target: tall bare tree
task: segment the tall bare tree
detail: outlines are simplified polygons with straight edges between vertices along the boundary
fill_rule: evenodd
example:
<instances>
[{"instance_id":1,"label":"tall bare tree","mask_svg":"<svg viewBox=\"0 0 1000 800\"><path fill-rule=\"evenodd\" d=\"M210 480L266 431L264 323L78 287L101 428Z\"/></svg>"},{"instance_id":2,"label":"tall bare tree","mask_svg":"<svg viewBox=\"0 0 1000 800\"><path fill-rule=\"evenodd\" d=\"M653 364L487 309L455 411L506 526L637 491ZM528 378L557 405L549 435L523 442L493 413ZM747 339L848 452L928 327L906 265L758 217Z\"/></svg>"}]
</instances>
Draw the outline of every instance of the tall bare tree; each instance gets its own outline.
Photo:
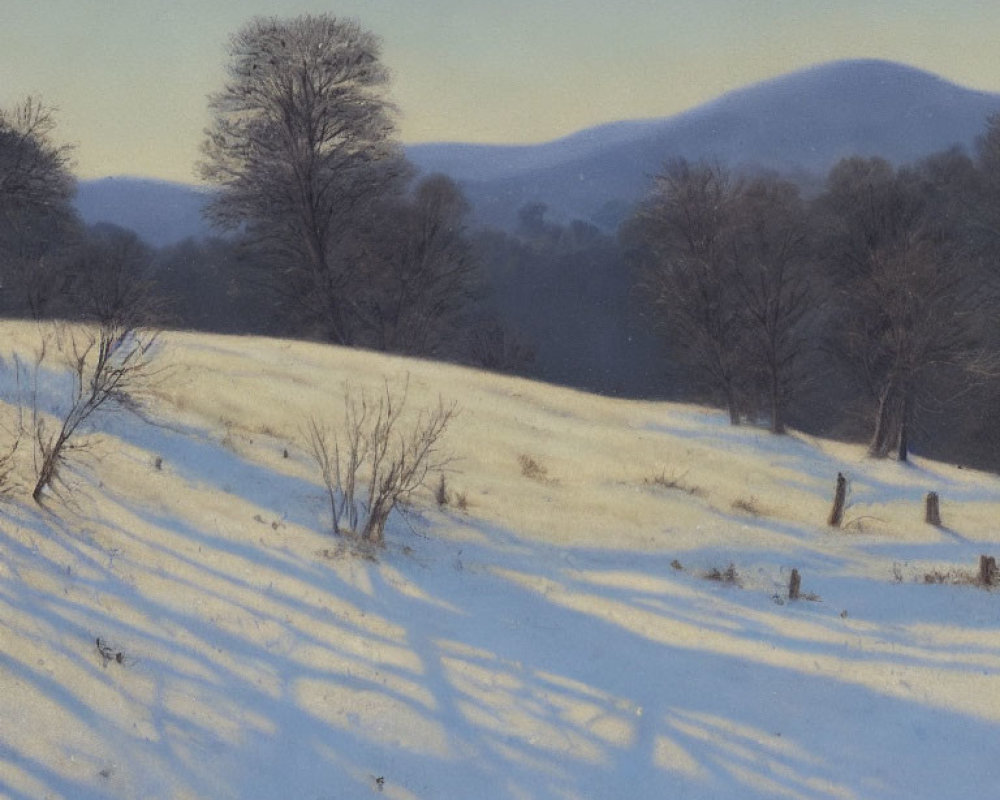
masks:
<instances>
[{"instance_id":1,"label":"tall bare tree","mask_svg":"<svg viewBox=\"0 0 1000 800\"><path fill-rule=\"evenodd\" d=\"M622 236L636 270L636 286L651 312L653 324L662 330L674 352L700 380L701 385L724 404L734 425L739 423L744 404L746 384L745 361L746 331L731 256L731 234L742 183L719 165L707 163L690 164L682 160L669 163L655 181L653 192L623 229Z\"/></svg>"},{"instance_id":2,"label":"tall bare tree","mask_svg":"<svg viewBox=\"0 0 1000 800\"><path fill-rule=\"evenodd\" d=\"M338 343L351 344L356 330L347 299L354 290L356 277L340 249L347 233L404 171L399 147L394 138L393 109L384 96L389 74L380 61L380 40L355 22L324 14L299 16L292 19L254 18L232 37L229 47L228 79L223 89L209 99L213 119L203 146L202 176L220 188L209 215L221 226L244 229L255 249L266 254L273 267L274 286L311 332Z\"/></svg>"},{"instance_id":3,"label":"tall bare tree","mask_svg":"<svg viewBox=\"0 0 1000 800\"><path fill-rule=\"evenodd\" d=\"M476 292L479 269L464 227L469 206L459 187L448 176L432 175L420 180L410 196L385 203L382 213L370 217L371 228L361 231L362 246L357 261L364 266L366 280L353 305L365 331L366 343L382 350L432 356L447 355L454 346Z\"/></svg>"},{"instance_id":4,"label":"tall bare tree","mask_svg":"<svg viewBox=\"0 0 1000 800\"><path fill-rule=\"evenodd\" d=\"M954 220L940 210L925 170L906 168L897 170L881 159L852 158L840 163L830 173L826 195L820 201L831 215L832 227L826 245L841 291L839 349L868 388L873 401L873 423L869 454L881 458L894 452L900 461L908 458L912 430L922 411L948 394L958 394L962 383L992 370L990 357L980 336L981 305L989 301L976 267L958 238Z\"/></svg>"},{"instance_id":5,"label":"tall bare tree","mask_svg":"<svg viewBox=\"0 0 1000 800\"><path fill-rule=\"evenodd\" d=\"M797 186L773 176L762 176L747 182L736 197L734 213L728 237L728 248L747 337L745 344L747 363L752 379L768 406L771 432L785 433L787 407L806 379L803 364L812 340L810 329L820 309L820 297L815 288L809 220Z\"/></svg>"}]
</instances>

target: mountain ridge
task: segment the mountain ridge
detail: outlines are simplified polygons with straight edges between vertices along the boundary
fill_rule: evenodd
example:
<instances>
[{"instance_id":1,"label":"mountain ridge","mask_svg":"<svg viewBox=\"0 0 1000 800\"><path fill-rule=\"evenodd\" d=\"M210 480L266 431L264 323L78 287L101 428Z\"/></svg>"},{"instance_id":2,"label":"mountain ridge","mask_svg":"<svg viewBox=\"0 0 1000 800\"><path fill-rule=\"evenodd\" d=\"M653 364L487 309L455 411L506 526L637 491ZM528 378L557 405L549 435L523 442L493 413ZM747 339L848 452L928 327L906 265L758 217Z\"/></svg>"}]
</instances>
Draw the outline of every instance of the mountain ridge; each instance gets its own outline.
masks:
<instances>
[{"instance_id":1,"label":"mountain ridge","mask_svg":"<svg viewBox=\"0 0 1000 800\"><path fill-rule=\"evenodd\" d=\"M881 156L896 163L909 162L956 145L970 149L990 114L1000 112L1000 94L966 88L929 72L890 61L861 59L827 62L732 90L706 103L671 116L605 122L547 142L509 145L439 142L405 145L406 156L425 174L443 171L461 183L473 206L475 222L506 228L516 226L518 209L531 202L546 203L554 220L586 219L610 230L643 194L651 178L668 158L713 158L734 166L749 166L822 176L838 159L850 155ZM78 208L87 223L106 221L133 228L155 245L211 232L200 215L206 189L167 181L126 178L109 178L81 182ZM150 184L145 197L137 190L144 181ZM157 207L156 219L150 219L147 208Z\"/></svg>"},{"instance_id":2,"label":"mountain ridge","mask_svg":"<svg viewBox=\"0 0 1000 800\"><path fill-rule=\"evenodd\" d=\"M627 141L594 142L591 157L553 158L568 139L541 144L533 157L546 160L527 169L497 169L504 159L505 149L475 151L484 166L478 174L468 162L455 176L466 189L481 221L507 228L516 223L517 209L529 202L546 203L556 219L584 218L611 228L620 216L609 224L598 216L610 204L626 209L643 195L650 178L668 158L711 159L734 165L822 175L841 158L851 155L880 155L896 163L909 162L955 145L970 148L991 113L1000 112L1000 95L967 89L930 73L891 62L869 60L826 63L729 92L705 104L673 116L651 121L636 121L635 135ZM417 166L439 168L446 150L429 150L429 159L417 145L407 152ZM578 133L598 140L605 129L600 126Z\"/></svg>"},{"instance_id":3,"label":"mountain ridge","mask_svg":"<svg viewBox=\"0 0 1000 800\"><path fill-rule=\"evenodd\" d=\"M191 184L154 178L131 176L110 176L101 178L79 181L75 204L80 216L86 224L110 223L133 230L145 241L158 248L189 238L202 238L210 235L213 229L201 214L212 189Z\"/></svg>"}]
</instances>

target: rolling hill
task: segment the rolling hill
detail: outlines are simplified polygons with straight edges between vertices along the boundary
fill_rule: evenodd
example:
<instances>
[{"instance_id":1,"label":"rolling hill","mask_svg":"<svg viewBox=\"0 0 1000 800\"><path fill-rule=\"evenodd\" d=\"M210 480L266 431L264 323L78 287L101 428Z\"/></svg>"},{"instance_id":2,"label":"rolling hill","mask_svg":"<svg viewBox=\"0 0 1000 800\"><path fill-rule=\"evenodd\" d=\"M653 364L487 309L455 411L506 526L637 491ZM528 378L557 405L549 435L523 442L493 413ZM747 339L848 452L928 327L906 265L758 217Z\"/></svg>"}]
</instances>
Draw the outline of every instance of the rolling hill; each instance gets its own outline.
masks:
<instances>
[{"instance_id":1,"label":"rolling hill","mask_svg":"<svg viewBox=\"0 0 1000 800\"><path fill-rule=\"evenodd\" d=\"M19 489L4 501L0 525L0 795L15 800L331 798L601 800L635 797L929 800L990 795L997 778L994 744L1000 724L1000 644L995 591L974 582L978 554L999 552L1000 478L919 459L910 465L868 461L857 446L728 426L722 414L695 406L615 400L450 366L299 342L169 333L160 342L161 380L150 388L143 416L113 413L95 420L88 450L67 477L67 494L38 508ZM390 519L386 548L368 555L330 534L324 492L300 444L303 419L337 420L345 386L400 386L408 375L408 417L443 396L460 404L444 443L454 458L447 480L459 505L436 506L428 491L406 516ZM37 326L4 322L0 384L2 431L16 431L19 403L38 391L43 407L57 407L67 385L55 359L31 390L17 376L12 356L37 350ZM837 472L850 480L846 525L837 531L824 523ZM944 527L923 524L921 501L930 489L941 494ZM30 441L17 454L16 480L31 480ZM786 594L792 567L801 572L803 597Z\"/></svg>"},{"instance_id":2,"label":"rolling hill","mask_svg":"<svg viewBox=\"0 0 1000 800\"><path fill-rule=\"evenodd\" d=\"M156 247L177 243L188 238L200 238L211 234L211 228L201 213L206 201L206 190L186 184L132 177L110 177L79 182L75 202L78 213L86 224L110 223L132 230L148 243Z\"/></svg>"},{"instance_id":3,"label":"rolling hill","mask_svg":"<svg viewBox=\"0 0 1000 800\"><path fill-rule=\"evenodd\" d=\"M650 179L668 159L681 157L691 160L707 158L738 166L772 169L794 174L821 176L839 159L851 155L879 155L901 164L956 145L970 147L981 132L989 115L1000 111L1000 95L969 90L913 68L882 61L846 61L826 64L735 91L690 111L666 119L611 123L541 145L516 147L457 144L412 145L406 154L423 170L446 172L462 182L481 220L507 228L515 222L517 209L529 202L547 203L558 221L579 218L604 224L613 223L646 191Z\"/></svg>"},{"instance_id":4,"label":"rolling hill","mask_svg":"<svg viewBox=\"0 0 1000 800\"><path fill-rule=\"evenodd\" d=\"M517 210L528 202L546 202L554 220L587 219L611 229L646 190L651 176L670 158L710 158L737 165L770 168L803 175L820 176L839 158L852 154L879 155L896 162L910 161L955 145L971 148L990 114L1000 111L1000 95L966 89L922 71L890 62L867 60L828 63L735 91L687 112L667 118L611 122L551 142L520 146L449 143L413 144L406 147L407 156L424 172L443 172L457 179L469 193L478 221L507 228L515 224ZM156 246L207 234L208 228L200 216L204 190L182 184L121 177L81 182L77 205L86 223L109 222L132 228Z\"/></svg>"}]
</instances>

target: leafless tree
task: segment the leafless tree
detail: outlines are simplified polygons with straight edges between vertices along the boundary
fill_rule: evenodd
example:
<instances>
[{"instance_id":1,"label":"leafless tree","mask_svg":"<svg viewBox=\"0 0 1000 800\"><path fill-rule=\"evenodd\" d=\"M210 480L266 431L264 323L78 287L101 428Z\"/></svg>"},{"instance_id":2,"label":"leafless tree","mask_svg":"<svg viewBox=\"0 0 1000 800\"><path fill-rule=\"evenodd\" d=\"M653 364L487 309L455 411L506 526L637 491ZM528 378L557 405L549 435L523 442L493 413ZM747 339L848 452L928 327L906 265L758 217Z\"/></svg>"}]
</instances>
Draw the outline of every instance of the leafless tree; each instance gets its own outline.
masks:
<instances>
[{"instance_id":1,"label":"leafless tree","mask_svg":"<svg viewBox=\"0 0 1000 800\"><path fill-rule=\"evenodd\" d=\"M710 391L723 402L734 425L740 421L745 393L746 328L741 317L742 307L733 270L730 239L742 182L717 164L674 161L655 179L654 191L624 228L622 235L636 269L636 287L649 308L654 325L662 330L676 353Z\"/></svg>"},{"instance_id":2,"label":"leafless tree","mask_svg":"<svg viewBox=\"0 0 1000 800\"><path fill-rule=\"evenodd\" d=\"M475 295L478 271L471 244L465 234L465 218L470 208L459 187L447 176L432 175L418 182L411 196L387 202L380 214L373 214L360 233L361 240L357 260L363 267L366 279L351 303L364 331L364 342L378 349L419 355L442 356L452 349Z\"/></svg>"},{"instance_id":3,"label":"leafless tree","mask_svg":"<svg viewBox=\"0 0 1000 800\"><path fill-rule=\"evenodd\" d=\"M54 111L35 97L29 97L9 110L0 110L0 200L5 211L15 206L41 208L70 200L75 190L75 182L70 171L72 148L55 143L52 136L55 126Z\"/></svg>"},{"instance_id":4,"label":"leafless tree","mask_svg":"<svg viewBox=\"0 0 1000 800\"><path fill-rule=\"evenodd\" d=\"M102 325L129 330L158 323L162 312L151 275L152 251L133 232L113 226L101 226L88 232L86 239L76 249L71 260L74 286L73 291L77 315Z\"/></svg>"},{"instance_id":5,"label":"leafless tree","mask_svg":"<svg viewBox=\"0 0 1000 800\"><path fill-rule=\"evenodd\" d=\"M376 546L383 545L385 527L392 512L409 502L414 493L426 483L430 475L440 472L448 463L440 450L440 441L457 408L439 400L437 406L423 410L409 424L403 419L407 396L406 388L394 393L387 383L383 393L375 399L362 390L346 389L341 427L334 431L315 419L310 419L305 432L306 448L319 468L330 505L333 533L356 536L365 543Z\"/></svg>"},{"instance_id":6,"label":"leafless tree","mask_svg":"<svg viewBox=\"0 0 1000 800\"><path fill-rule=\"evenodd\" d=\"M77 233L78 224L71 202L75 189L75 180L70 172L72 148L54 141L55 118L53 110L34 97L30 97L8 110L0 109L0 280L4 308L9 313L27 313L37 319L48 313L56 299L70 287L61 247Z\"/></svg>"},{"instance_id":7,"label":"leafless tree","mask_svg":"<svg viewBox=\"0 0 1000 800\"><path fill-rule=\"evenodd\" d=\"M745 345L747 365L769 408L770 428L773 433L784 433L786 410L790 400L806 379L803 362L812 338L809 329L819 310L821 297L815 291L809 223L804 205L795 184L766 175L747 182L735 198L734 216L727 240L742 318L747 334Z\"/></svg>"},{"instance_id":8,"label":"leafless tree","mask_svg":"<svg viewBox=\"0 0 1000 800\"><path fill-rule=\"evenodd\" d=\"M212 122L203 146L202 176L220 189L208 212L218 225L244 231L253 246L273 263L273 286L312 332L337 343L351 344L355 331L348 302L357 278L340 249L347 234L404 171L400 148L394 139L393 109L383 95L389 76L381 61L379 40L356 22L327 15L304 15L292 19L254 18L232 37L229 47L228 79L223 89L210 99Z\"/></svg>"},{"instance_id":9,"label":"leafless tree","mask_svg":"<svg viewBox=\"0 0 1000 800\"><path fill-rule=\"evenodd\" d=\"M841 290L839 351L854 368L873 398L873 431L868 453L883 458L894 452L899 460L907 460L913 426L922 412L946 395L956 396L972 385L971 380L994 371L993 358L983 344L980 327L985 305L992 302L975 263L964 248L948 215L937 213L932 192L917 169L894 169L882 160L853 158L842 162L830 173L826 195L820 201L832 215L832 233L826 243Z\"/></svg>"},{"instance_id":10,"label":"leafless tree","mask_svg":"<svg viewBox=\"0 0 1000 800\"><path fill-rule=\"evenodd\" d=\"M978 233L983 236L994 250L1000 247L1000 183L1000 113L989 117L984 134L977 140L975 165L978 181L978 191L975 197L975 204L970 210Z\"/></svg>"}]
</instances>

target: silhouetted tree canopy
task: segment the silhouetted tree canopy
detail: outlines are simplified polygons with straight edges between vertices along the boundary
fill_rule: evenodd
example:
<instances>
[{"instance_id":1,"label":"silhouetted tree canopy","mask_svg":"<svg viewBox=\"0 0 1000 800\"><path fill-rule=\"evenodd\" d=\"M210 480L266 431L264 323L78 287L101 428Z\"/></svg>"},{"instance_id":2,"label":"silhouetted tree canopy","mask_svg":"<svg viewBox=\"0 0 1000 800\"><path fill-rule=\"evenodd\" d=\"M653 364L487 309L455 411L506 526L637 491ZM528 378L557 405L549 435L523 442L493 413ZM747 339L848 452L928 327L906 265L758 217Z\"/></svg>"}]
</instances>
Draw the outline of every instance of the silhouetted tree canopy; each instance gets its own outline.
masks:
<instances>
[{"instance_id":1,"label":"silhouetted tree canopy","mask_svg":"<svg viewBox=\"0 0 1000 800\"><path fill-rule=\"evenodd\" d=\"M37 99L29 97L9 110L0 109L0 280L3 289L0 304L5 314L31 315L36 319L58 310L70 287L65 267L65 249L79 232L79 223L72 205L75 183L70 167L71 148L54 140L55 121L53 111Z\"/></svg>"}]
</instances>

